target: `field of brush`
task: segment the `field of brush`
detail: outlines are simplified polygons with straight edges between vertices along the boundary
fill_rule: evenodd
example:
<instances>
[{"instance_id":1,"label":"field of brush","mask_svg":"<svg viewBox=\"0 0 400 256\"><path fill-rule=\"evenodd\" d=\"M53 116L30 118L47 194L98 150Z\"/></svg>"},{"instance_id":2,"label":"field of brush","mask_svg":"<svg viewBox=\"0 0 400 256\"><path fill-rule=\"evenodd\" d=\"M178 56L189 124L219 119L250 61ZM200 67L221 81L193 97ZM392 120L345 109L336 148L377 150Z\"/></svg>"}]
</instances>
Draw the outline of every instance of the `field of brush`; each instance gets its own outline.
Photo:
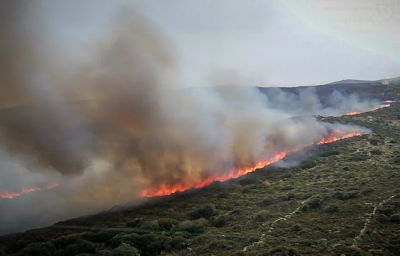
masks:
<instances>
[{"instance_id":1,"label":"field of brush","mask_svg":"<svg viewBox=\"0 0 400 256\"><path fill-rule=\"evenodd\" d=\"M161 198L146 199L140 206L116 207L112 210L95 215L60 222L50 227L0 237L0 255L185 255L398 255L400 245L400 103L395 103L388 107L372 112L349 116L322 118L327 122L351 123L370 128L373 133L307 149L308 158L297 166L286 168L271 166L261 169L237 179L222 183L217 182L207 187ZM398 88L392 89L391 94L398 97Z\"/></svg>"}]
</instances>

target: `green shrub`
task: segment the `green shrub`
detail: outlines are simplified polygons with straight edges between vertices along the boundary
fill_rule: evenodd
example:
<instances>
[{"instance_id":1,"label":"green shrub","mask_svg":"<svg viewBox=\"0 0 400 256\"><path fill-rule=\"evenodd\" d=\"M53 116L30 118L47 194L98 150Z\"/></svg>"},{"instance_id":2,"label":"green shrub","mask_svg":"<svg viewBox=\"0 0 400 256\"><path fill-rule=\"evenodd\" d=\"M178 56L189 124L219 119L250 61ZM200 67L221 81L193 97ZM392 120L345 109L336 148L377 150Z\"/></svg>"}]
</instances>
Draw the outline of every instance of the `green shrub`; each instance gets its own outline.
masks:
<instances>
[{"instance_id":1,"label":"green shrub","mask_svg":"<svg viewBox=\"0 0 400 256\"><path fill-rule=\"evenodd\" d=\"M288 247L281 246L269 250L258 255L263 256L273 256L277 255L282 256L296 256L301 254L296 250L296 249Z\"/></svg>"},{"instance_id":2,"label":"green shrub","mask_svg":"<svg viewBox=\"0 0 400 256\"><path fill-rule=\"evenodd\" d=\"M341 153L342 152L335 150L330 151L324 152L319 155L322 157L328 157L334 155L340 155Z\"/></svg>"},{"instance_id":3,"label":"green shrub","mask_svg":"<svg viewBox=\"0 0 400 256\"><path fill-rule=\"evenodd\" d=\"M377 146L379 143L380 142L376 139L370 139L367 141L369 141L371 145Z\"/></svg>"},{"instance_id":4,"label":"green shrub","mask_svg":"<svg viewBox=\"0 0 400 256\"><path fill-rule=\"evenodd\" d=\"M264 198L261 203L261 205L266 206L270 205L274 203L274 198L269 196L269 197Z\"/></svg>"},{"instance_id":5,"label":"green shrub","mask_svg":"<svg viewBox=\"0 0 400 256\"><path fill-rule=\"evenodd\" d=\"M54 245L48 242L41 242L37 243L34 243L30 244L19 252L18 256L52 256L55 250L55 249Z\"/></svg>"},{"instance_id":6,"label":"green shrub","mask_svg":"<svg viewBox=\"0 0 400 256\"><path fill-rule=\"evenodd\" d=\"M104 230L96 233L90 232L85 233L82 237L86 240L95 243L105 243L119 233L118 231Z\"/></svg>"},{"instance_id":7,"label":"green shrub","mask_svg":"<svg viewBox=\"0 0 400 256\"><path fill-rule=\"evenodd\" d=\"M158 220L158 225L161 229L166 231L170 231L173 227L178 225L178 221L174 219L166 218Z\"/></svg>"},{"instance_id":8,"label":"green shrub","mask_svg":"<svg viewBox=\"0 0 400 256\"><path fill-rule=\"evenodd\" d=\"M218 228L218 227L222 227L226 224L226 220L225 216L219 216L217 217L211 221L211 225Z\"/></svg>"},{"instance_id":9,"label":"green shrub","mask_svg":"<svg viewBox=\"0 0 400 256\"><path fill-rule=\"evenodd\" d=\"M400 214L395 214L391 215L389 220L391 221L389 222L400 223Z\"/></svg>"},{"instance_id":10,"label":"green shrub","mask_svg":"<svg viewBox=\"0 0 400 256\"><path fill-rule=\"evenodd\" d=\"M150 233L142 235L132 234L125 235L121 238L122 242L138 249L140 253L140 255L144 256L149 255L154 255L159 254L164 248L164 244L169 240L166 236Z\"/></svg>"},{"instance_id":11,"label":"green shrub","mask_svg":"<svg viewBox=\"0 0 400 256\"><path fill-rule=\"evenodd\" d=\"M346 200L357 197L359 192L355 191L346 192L339 191L333 194L333 198L335 198L341 200Z\"/></svg>"},{"instance_id":12,"label":"green shrub","mask_svg":"<svg viewBox=\"0 0 400 256\"><path fill-rule=\"evenodd\" d=\"M257 213L253 216L254 221L259 222L263 222L269 219L270 217L270 215L268 211L262 210L264 211L261 211Z\"/></svg>"},{"instance_id":13,"label":"green shrub","mask_svg":"<svg viewBox=\"0 0 400 256\"><path fill-rule=\"evenodd\" d=\"M107 256L140 256L139 251L134 247L132 247L126 244L124 244L120 246L111 251Z\"/></svg>"},{"instance_id":14,"label":"green shrub","mask_svg":"<svg viewBox=\"0 0 400 256\"><path fill-rule=\"evenodd\" d=\"M54 245L56 249L62 249L68 246L69 245L77 243L81 240L81 236L79 235L74 234L70 235L64 236L54 239L53 238L50 242Z\"/></svg>"},{"instance_id":15,"label":"green shrub","mask_svg":"<svg viewBox=\"0 0 400 256\"><path fill-rule=\"evenodd\" d=\"M303 169L310 169L316 166L318 164L314 161L308 161L304 163L301 165L302 170Z\"/></svg>"},{"instance_id":16,"label":"green shrub","mask_svg":"<svg viewBox=\"0 0 400 256\"><path fill-rule=\"evenodd\" d=\"M181 236L175 236L172 240L168 241L164 244L165 249L170 252L173 250L177 250L184 249L188 246L188 240L184 238Z\"/></svg>"},{"instance_id":17,"label":"green shrub","mask_svg":"<svg viewBox=\"0 0 400 256\"><path fill-rule=\"evenodd\" d=\"M393 208L395 208L391 205L384 205L379 207L378 207L376 211L376 212L381 214L388 215L392 214L394 210Z\"/></svg>"},{"instance_id":18,"label":"green shrub","mask_svg":"<svg viewBox=\"0 0 400 256\"><path fill-rule=\"evenodd\" d=\"M60 249L56 251L54 255L57 256L74 256L83 253L94 253L95 251L95 245L92 243L88 241L84 240L80 240L76 242L77 243L67 245L64 249Z\"/></svg>"},{"instance_id":19,"label":"green shrub","mask_svg":"<svg viewBox=\"0 0 400 256\"><path fill-rule=\"evenodd\" d=\"M213 216L216 215L217 212L215 206L211 204L207 204L198 208L189 214L189 217L193 219L205 218L208 219Z\"/></svg>"},{"instance_id":20,"label":"green shrub","mask_svg":"<svg viewBox=\"0 0 400 256\"><path fill-rule=\"evenodd\" d=\"M373 155L381 155L384 153L380 150L376 149L372 150L369 152Z\"/></svg>"},{"instance_id":21,"label":"green shrub","mask_svg":"<svg viewBox=\"0 0 400 256\"><path fill-rule=\"evenodd\" d=\"M126 225L127 227L134 228L138 226L143 220L142 218L135 218L134 220L126 223Z\"/></svg>"},{"instance_id":22,"label":"green shrub","mask_svg":"<svg viewBox=\"0 0 400 256\"><path fill-rule=\"evenodd\" d=\"M329 213L338 212L339 210L339 206L335 204L331 204L333 205L330 205L324 208L324 212Z\"/></svg>"},{"instance_id":23,"label":"green shrub","mask_svg":"<svg viewBox=\"0 0 400 256\"><path fill-rule=\"evenodd\" d=\"M323 199L323 198L319 196L315 196L317 197L314 197L307 202L308 205L311 209L320 207L322 205Z\"/></svg>"}]
</instances>

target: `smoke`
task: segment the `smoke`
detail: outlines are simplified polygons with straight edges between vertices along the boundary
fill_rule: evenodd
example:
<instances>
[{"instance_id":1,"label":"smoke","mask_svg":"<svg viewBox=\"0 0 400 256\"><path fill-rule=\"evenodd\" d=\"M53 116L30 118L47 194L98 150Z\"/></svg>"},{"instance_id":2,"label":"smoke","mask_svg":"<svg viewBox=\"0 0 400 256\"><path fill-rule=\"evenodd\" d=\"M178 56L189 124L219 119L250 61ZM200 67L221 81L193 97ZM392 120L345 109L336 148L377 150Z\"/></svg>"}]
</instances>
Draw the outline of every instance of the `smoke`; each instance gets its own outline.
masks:
<instances>
[{"instance_id":1,"label":"smoke","mask_svg":"<svg viewBox=\"0 0 400 256\"><path fill-rule=\"evenodd\" d=\"M89 58L71 62L53 42L49 22L38 6L29 1L3 1L0 5L0 102L1 184L0 190L19 190L26 186L58 182L60 187L47 191L40 191L18 198L0 202L0 222L11 224L4 232L34 227L21 219L32 220L37 224L44 225L63 218L90 213L137 198L141 190L154 188L160 184L189 184L232 169L249 166L265 158L273 156L276 151L298 148L316 142L338 129L347 132L369 132L361 127L317 122L312 116L293 120L293 115L342 111L341 107L352 108L358 101L350 96L350 101L341 95L335 93L332 98L334 104L340 104L340 108L322 108L318 98L312 90L300 91L298 96L285 93L277 89L267 96L254 87L212 87L171 90L181 83L176 77L179 71L171 42L152 24L134 10L125 7L110 25L108 33L90 49ZM22 209L34 209L37 204L44 206L28 213Z\"/></svg>"}]
</instances>

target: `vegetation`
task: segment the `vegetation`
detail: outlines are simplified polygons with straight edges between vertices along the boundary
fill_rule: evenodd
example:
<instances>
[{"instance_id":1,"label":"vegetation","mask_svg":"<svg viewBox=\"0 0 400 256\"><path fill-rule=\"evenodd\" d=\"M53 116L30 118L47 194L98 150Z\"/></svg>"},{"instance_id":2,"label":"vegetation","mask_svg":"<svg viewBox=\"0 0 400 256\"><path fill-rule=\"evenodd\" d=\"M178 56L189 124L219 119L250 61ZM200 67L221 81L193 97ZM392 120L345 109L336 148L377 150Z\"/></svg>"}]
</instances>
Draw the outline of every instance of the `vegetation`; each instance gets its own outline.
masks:
<instances>
[{"instance_id":1,"label":"vegetation","mask_svg":"<svg viewBox=\"0 0 400 256\"><path fill-rule=\"evenodd\" d=\"M400 169L400 122L394 120L400 114L400 103L395 103L390 107L377 110L373 114L379 122L369 120L369 113L352 116L328 117L323 121L350 123L370 128L373 133L328 144L309 147L308 152L310 158L297 166L286 168L271 166L260 169L241 178L223 183L215 183L205 188L176 194L161 198L151 198L141 205L60 222L50 227L0 237L0 255L105 255L109 256L132 255L236 255L398 255L400 243ZM364 233L360 235L365 226Z\"/></svg>"}]
</instances>

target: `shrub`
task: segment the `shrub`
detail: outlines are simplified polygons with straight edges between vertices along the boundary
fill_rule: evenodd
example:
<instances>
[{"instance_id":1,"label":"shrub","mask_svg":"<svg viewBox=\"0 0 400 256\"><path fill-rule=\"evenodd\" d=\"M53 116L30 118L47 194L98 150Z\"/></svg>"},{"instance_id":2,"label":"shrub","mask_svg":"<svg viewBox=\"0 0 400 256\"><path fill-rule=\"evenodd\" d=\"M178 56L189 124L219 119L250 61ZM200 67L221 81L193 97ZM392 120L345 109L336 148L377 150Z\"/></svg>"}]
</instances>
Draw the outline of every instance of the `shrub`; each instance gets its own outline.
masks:
<instances>
[{"instance_id":1,"label":"shrub","mask_svg":"<svg viewBox=\"0 0 400 256\"><path fill-rule=\"evenodd\" d=\"M266 199L265 197L261 203L261 205L266 206L270 205L274 203L274 198L272 197L266 197Z\"/></svg>"},{"instance_id":2,"label":"shrub","mask_svg":"<svg viewBox=\"0 0 400 256\"><path fill-rule=\"evenodd\" d=\"M310 169L316 166L317 165L315 161L308 161L304 163L301 165L302 170L303 169Z\"/></svg>"},{"instance_id":3,"label":"shrub","mask_svg":"<svg viewBox=\"0 0 400 256\"><path fill-rule=\"evenodd\" d=\"M62 249L68 246L69 245L77 243L81 240L81 237L82 236L73 234L74 235L69 235L60 237L55 239L52 239L50 242L54 245L56 249Z\"/></svg>"},{"instance_id":4,"label":"shrub","mask_svg":"<svg viewBox=\"0 0 400 256\"><path fill-rule=\"evenodd\" d=\"M134 220L126 223L127 228L128 227L135 228L137 226L139 226L137 225L143 221L143 219L141 218L135 218Z\"/></svg>"},{"instance_id":5,"label":"shrub","mask_svg":"<svg viewBox=\"0 0 400 256\"><path fill-rule=\"evenodd\" d=\"M96 233L90 232L85 233L82 237L86 240L95 243L105 243L119 233L118 231L104 230Z\"/></svg>"},{"instance_id":6,"label":"shrub","mask_svg":"<svg viewBox=\"0 0 400 256\"><path fill-rule=\"evenodd\" d=\"M309 208L317 208L321 206L322 205L322 201L323 201L322 197L318 196L317 197L313 197L313 198L309 200L307 204L308 204Z\"/></svg>"},{"instance_id":7,"label":"shrub","mask_svg":"<svg viewBox=\"0 0 400 256\"><path fill-rule=\"evenodd\" d=\"M267 220L268 218L269 220L270 215L268 211L262 210L264 211L261 211L257 213L253 216L253 219L257 222L262 222Z\"/></svg>"},{"instance_id":8,"label":"shrub","mask_svg":"<svg viewBox=\"0 0 400 256\"><path fill-rule=\"evenodd\" d=\"M400 214L395 214L391 215L389 220L391 221L389 222L400 223Z\"/></svg>"},{"instance_id":9,"label":"shrub","mask_svg":"<svg viewBox=\"0 0 400 256\"><path fill-rule=\"evenodd\" d=\"M175 249L185 249L188 245L188 240L184 238L181 236L177 236L172 239L173 240L167 241L164 245L165 249L170 252Z\"/></svg>"},{"instance_id":10,"label":"shrub","mask_svg":"<svg viewBox=\"0 0 400 256\"><path fill-rule=\"evenodd\" d=\"M287 247L281 246L269 250L260 254L262 256L271 256L275 255L286 256L296 256L301 254L295 249Z\"/></svg>"},{"instance_id":11,"label":"shrub","mask_svg":"<svg viewBox=\"0 0 400 256\"><path fill-rule=\"evenodd\" d=\"M52 256L55 250L55 249L54 245L48 242L41 242L37 243L34 243L30 244L19 252L18 256Z\"/></svg>"},{"instance_id":12,"label":"shrub","mask_svg":"<svg viewBox=\"0 0 400 256\"><path fill-rule=\"evenodd\" d=\"M376 150L372 150L369 152L373 155L382 155L383 153L381 150L375 149Z\"/></svg>"},{"instance_id":13,"label":"shrub","mask_svg":"<svg viewBox=\"0 0 400 256\"><path fill-rule=\"evenodd\" d=\"M53 255L58 256L74 256L83 253L94 253L95 251L95 245L92 243L88 241L84 240L79 240L79 241L73 244L70 244L63 249L57 250L55 254Z\"/></svg>"},{"instance_id":14,"label":"shrub","mask_svg":"<svg viewBox=\"0 0 400 256\"><path fill-rule=\"evenodd\" d=\"M189 214L189 217L193 219L205 218L208 219L212 216L216 215L216 211L217 212L214 205L210 204L206 204L198 208Z\"/></svg>"},{"instance_id":15,"label":"shrub","mask_svg":"<svg viewBox=\"0 0 400 256\"><path fill-rule=\"evenodd\" d=\"M160 253L164 248L164 243L166 243L168 239L168 238L164 236L151 233L147 234L141 235L134 234L130 234L122 237L122 242L127 244L138 249L140 251L140 255L155 255Z\"/></svg>"},{"instance_id":16,"label":"shrub","mask_svg":"<svg viewBox=\"0 0 400 256\"><path fill-rule=\"evenodd\" d=\"M178 221L174 219L165 218L163 219L158 220L158 226L163 230L170 231L173 227L178 225Z\"/></svg>"},{"instance_id":17,"label":"shrub","mask_svg":"<svg viewBox=\"0 0 400 256\"><path fill-rule=\"evenodd\" d=\"M378 145L378 140L374 139L369 139L370 144L375 146Z\"/></svg>"},{"instance_id":18,"label":"shrub","mask_svg":"<svg viewBox=\"0 0 400 256\"><path fill-rule=\"evenodd\" d=\"M345 200L357 197L358 196L358 192L354 191L348 192L337 191L339 192L337 192L333 194L333 198L339 199L341 200Z\"/></svg>"},{"instance_id":19,"label":"shrub","mask_svg":"<svg viewBox=\"0 0 400 256\"><path fill-rule=\"evenodd\" d=\"M383 214L377 214L374 216L377 221L382 222L386 222L387 220L387 216Z\"/></svg>"},{"instance_id":20,"label":"shrub","mask_svg":"<svg viewBox=\"0 0 400 256\"><path fill-rule=\"evenodd\" d=\"M338 212L339 210L339 206L335 204L331 204L333 205L330 205L324 208L324 212L329 213Z\"/></svg>"},{"instance_id":21,"label":"shrub","mask_svg":"<svg viewBox=\"0 0 400 256\"><path fill-rule=\"evenodd\" d=\"M334 150L330 151L324 152L319 155L322 157L326 157L334 155L338 155L342 154L339 152L341 151Z\"/></svg>"},{"instance_id":22,"label":"shrub","mask_svg":"<svg viewBox=\"0 0 400 256\"><path fill-rule=\"evenodd\" d=\"M111 256L140 256L139 251L134 247L132 247L126 244L125 244L118 247L113 250L108 254L106 255Z\"/></svg>"},{"instance_id":23,"label":"shrub","mask_svg":"<svg viewBox=\"0 0 400 256\"><path fill-rule=\"evenodd\" d=\"M395 208L391 205L384 205L378 208L377 209L377 213L384 214L384 215L388 215L392 214L394 209L392 208Z\"/></svg>"},{"instance_id":24,"label":"shrub","mask_svg":"<svg viewBox=\"0 0 400 256\"><path fill-rule=\"evenodd\" d=\"M213 240L208 246L209 249L225 249L223 250L231 249L232 247L230 243L228 241L224 240L220 239L222 240Z\"/></svg>"},{"instance_id":25,"label":"shrub","mask_svg":"<svg viewBox=\"0 0 400 256\"><path fill-rule=\"evenodd\" d=\"M214 219L211 221L211 225L218 228L218 227L222 227L226 224L226 220L225 216L218 216L218 217Z\"/></svg>"}]
</instances>

